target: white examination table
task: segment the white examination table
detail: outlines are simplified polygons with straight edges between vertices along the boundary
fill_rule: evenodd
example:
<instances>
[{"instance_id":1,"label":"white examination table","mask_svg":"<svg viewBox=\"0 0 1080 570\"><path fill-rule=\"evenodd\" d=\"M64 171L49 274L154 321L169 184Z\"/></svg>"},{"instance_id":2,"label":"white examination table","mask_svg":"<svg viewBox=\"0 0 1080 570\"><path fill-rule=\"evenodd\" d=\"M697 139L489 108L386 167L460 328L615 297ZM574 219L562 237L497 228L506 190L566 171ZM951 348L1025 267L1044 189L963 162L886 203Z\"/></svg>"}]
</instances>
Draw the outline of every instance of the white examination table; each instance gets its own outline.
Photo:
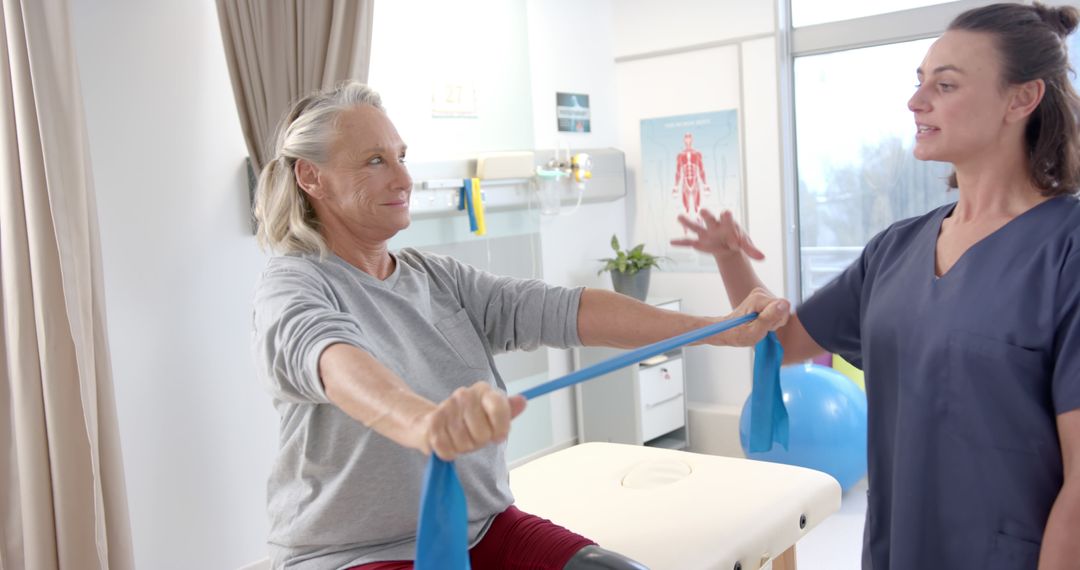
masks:
<instances>
[{"instance_id":1,"label":"white examination table","mask_svg":"<svg viewBox=\"0 0 1080 570\"><path fill-rule=\"evenodd\" d=\"M832 477L816 471L784 465L640 446L606 443L585 443L548 455L511 470L510 483L519 509L549 519L597 542L601 546L634 559L654 570L691 570L695 569L758 570L772 562L774 570L795 570L794 546L799 539L840 507L841 487Z\"/></svg>"}]
</instances>

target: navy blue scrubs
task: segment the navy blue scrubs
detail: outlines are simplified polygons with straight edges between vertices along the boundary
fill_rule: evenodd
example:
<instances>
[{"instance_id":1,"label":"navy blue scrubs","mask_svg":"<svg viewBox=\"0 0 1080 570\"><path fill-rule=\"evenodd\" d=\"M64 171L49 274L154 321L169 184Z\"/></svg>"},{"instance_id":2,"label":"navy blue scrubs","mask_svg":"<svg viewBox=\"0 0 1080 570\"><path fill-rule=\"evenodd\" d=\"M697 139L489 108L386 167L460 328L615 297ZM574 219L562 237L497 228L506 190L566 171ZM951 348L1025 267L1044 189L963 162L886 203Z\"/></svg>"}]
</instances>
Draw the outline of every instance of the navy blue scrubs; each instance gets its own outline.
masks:
<instances>
[{"instance_id":1,"label":"navy blue scrubs","mask_svg":"<svg viewBox=\"0 0 1080 570\"><path fill-rule=\"evenodd\" d=\"M1055 417L1080 406L1080 200L1062 196L1037 205L971 247L942 278L935 277L935 247L941 224L956 205L950 204L922 216L897 223L872 239L857 261L798 308L798 316L812 338L825 349L843 356L865 371L868 402L869 494L862 567L875 570L944 569L1035 569L1044 527L1063 482L1063 468Z\"/></svg>"}]
</instances>

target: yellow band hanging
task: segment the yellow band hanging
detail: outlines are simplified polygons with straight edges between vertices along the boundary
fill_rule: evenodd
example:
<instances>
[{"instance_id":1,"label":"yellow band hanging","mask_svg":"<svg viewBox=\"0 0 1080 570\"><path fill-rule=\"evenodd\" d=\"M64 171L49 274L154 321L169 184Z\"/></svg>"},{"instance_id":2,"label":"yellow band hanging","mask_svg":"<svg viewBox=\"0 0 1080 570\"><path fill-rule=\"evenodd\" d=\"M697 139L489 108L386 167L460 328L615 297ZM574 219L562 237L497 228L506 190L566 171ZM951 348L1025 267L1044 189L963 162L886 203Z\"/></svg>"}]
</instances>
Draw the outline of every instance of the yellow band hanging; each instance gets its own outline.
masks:
<instances>
[{"instance_id":1,"label":"yellow band hanging","mask_svg":"<svg viewBox=\"0 0 1080 570\"><path fill-rule=\"evenodd\" d=\"M475 234L478 236L484 236L486 233L486 227L480 180L479 178L472 178L472 203L474 210L477 227Z\"/></svg>"}]
</instances>

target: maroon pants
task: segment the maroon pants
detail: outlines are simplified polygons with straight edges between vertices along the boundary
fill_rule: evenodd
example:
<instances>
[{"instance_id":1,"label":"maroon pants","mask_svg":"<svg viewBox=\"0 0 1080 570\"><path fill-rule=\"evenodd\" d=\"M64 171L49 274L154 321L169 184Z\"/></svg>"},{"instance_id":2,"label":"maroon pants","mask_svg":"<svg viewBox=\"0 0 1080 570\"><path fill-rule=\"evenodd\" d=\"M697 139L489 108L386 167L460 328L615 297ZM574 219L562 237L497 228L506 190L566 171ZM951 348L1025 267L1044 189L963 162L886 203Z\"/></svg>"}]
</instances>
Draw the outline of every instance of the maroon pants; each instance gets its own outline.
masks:
<instances>
[{"instance_id":1,"label":"maroon pants","mask_svg":"<svg viewBox=\"0 0 1080 570\"><path fill-rule=\"evenodd\" d=\"M581 549L595 543L545 519L523 512L512 505L497 516L480 542L469 551L471 565L474 570L562 570L568 561ZM413 561L385 561L354 566L349 570L409 570L413 568Z\"/></svg>"}]
</instances>

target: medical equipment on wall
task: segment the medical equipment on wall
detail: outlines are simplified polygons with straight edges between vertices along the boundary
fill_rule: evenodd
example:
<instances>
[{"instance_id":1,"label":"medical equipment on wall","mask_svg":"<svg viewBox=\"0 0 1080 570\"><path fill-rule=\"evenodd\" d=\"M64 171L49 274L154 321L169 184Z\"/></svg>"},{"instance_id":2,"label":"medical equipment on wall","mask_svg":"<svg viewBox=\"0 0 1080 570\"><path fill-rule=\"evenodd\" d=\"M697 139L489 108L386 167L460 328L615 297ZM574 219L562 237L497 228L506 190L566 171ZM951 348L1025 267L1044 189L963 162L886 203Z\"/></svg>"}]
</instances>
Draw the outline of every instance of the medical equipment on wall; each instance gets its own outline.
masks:
<instances>
[{"instance_id":1,"label":"medical equipment on wall","mask_svg":"<svg viewBox=\"0 0 1080 570\"><path fill-rule=\"evenodd\" d=\"M576 190L577 196L576 206L565 215L573 214L580 206L584 197L586 181L592 179L592 162L589 153L579 153L571 155L569 147L565 147L565 157L560 157L558 150L544 165L536 167L538 191L540 198L540 213L546 215L559 215L564 189L568 186Z\"/></svg>"},{"instance_id":2,"label":"medical equipment on wall","mask_svg":"<svg viewBox=\"0 0 1080 570\"><path fill-rule=\"evenodd\" d=\"M575 153L564 147L559 149L482 154L474 159L463 159L410 163L409 168L414 184L410 200L410 212L414 218L423 218L459 216L472 232L479 235L480 225L475 215L482 209L488 232L493 230L492 224L498 224L500 213L514 210L537 211L545 216L573 213L581 203L612 201L626 196L625 155L617 149L605 148L584 149Z\"/></svg>"},{"instance_id":3,"label":"medical equipment on wall","mask_svg":"<svg viewBox=\"0 0 1080 570\"><path fill-rule=\"evenodd\" d=\"M570 174L553 161L550 161L542 167L536 167L537 188L539 197L541 215L557 215L560 209L561 201L561 186L564 178L568 178Z\"/></svg>"}]
</instances>

